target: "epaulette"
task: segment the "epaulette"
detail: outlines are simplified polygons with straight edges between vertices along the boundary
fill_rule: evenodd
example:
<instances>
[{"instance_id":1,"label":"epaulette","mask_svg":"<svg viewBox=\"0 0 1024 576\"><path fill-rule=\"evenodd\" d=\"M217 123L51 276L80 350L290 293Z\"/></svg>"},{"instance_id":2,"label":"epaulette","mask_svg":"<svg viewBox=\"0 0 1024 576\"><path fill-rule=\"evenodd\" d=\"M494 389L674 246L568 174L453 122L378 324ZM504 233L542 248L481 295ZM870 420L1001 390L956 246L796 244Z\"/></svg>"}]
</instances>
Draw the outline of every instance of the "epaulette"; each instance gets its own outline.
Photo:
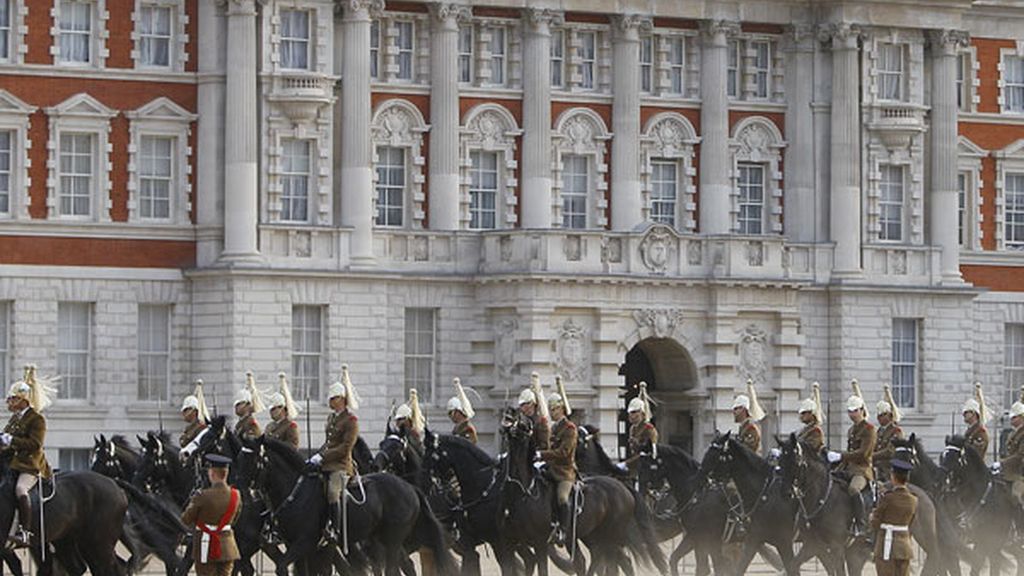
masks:
<instances>
[{"instance_id":1,"label":"epaulette","mask_svg":"<svg viewBox=\"0 0 1024 576\"><path fill-rule=\"evenodd\" d=\"M648 422L646 423L645 424L645 429L649 430L654 428L653 424L652 424Z\"/></svg>"},{"instance_id":2,"label":"epaulette","mask_svg":"<svg viewBox=\"0 0 1024 576\"><path fill-rule=\"evenodd\" d=\"M290 428L297 429L297 423L293 421L291 421L290 424Z\"/></svg>"}]
</instances>

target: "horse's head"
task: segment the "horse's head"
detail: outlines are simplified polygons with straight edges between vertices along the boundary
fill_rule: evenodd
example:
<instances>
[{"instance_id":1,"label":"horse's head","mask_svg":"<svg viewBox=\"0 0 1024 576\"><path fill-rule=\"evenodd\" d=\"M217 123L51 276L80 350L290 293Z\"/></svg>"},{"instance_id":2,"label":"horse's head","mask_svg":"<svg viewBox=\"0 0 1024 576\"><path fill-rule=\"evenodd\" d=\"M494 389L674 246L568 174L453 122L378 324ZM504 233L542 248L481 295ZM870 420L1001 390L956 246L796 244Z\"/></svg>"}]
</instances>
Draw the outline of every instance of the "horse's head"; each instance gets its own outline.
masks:
<instances>
[{"instance_id":1,"label":"horse's head","mask_svg":"<svg viewBox=\"0 0 1024 576\"><path fill-rule=\"evenodd\" d=\"M939 462L940 466L945 473L944 483L947 490L956 490L969 479L972 461L972 455L976 457L976 453L968 445L965 438L959 434L945 437L945 446L940 456Z\"/></svg>"},{"instance_id":2,"label":"horse's head","mask_svg":"<svg viewBox=\"0 0 1024 576\"><path fill-rule=\"evenodd\" d=\"M664 457L664 449L662 453L657 456L646 453L642 453L636 461L637 479L639 488L643 492L660 489L669 482L668 468L665 466Z\"/></svg>"},{"instance_id":3,"label":"horse's head","mask_svg":"<svg viewBox=\"0 0 1024 576\"><path fill-rule=\"evenodd\" d=\"M373 461L374 469L383 472L387 472L398 475L401 475L408 471L407 464L407 450L409 446L407 439L395 434L388 434L379 444L377 453ZM433 432L429 434L433 437Z\"/></svg>"},{"instance_id":4,"label":"horse's head","mask_svg":"<svg viewBox=\"0 0 1024 576\"><path fill-rule=\"evenodd\" d=\"M712 481L726 481L732 477L736 455L740 447L732 438L730 431L723 434L716 433L701 462L701 468Z\"/></svg>"},{"instance_id":5,"label":"horse's head","mask_svg":"<svg viewBox=\"0 0 1024 576\"><path fill-rule=\"evenodd\" d=\"M916 434L912 433L908 438L894 438L891 440L894 450L894 457L892 458L911 463L916 469L920 464L920 457L918 451Z\"/></svg>"},{"instance_id":6,"label":"horse's head","mask_svg":"<svg viewBox=\"0 0 1024 576\"><path fill-rule=\"evenodd\" d=\"M777 466L780 471L783 484L788 487L798 487L806 480L808 469L812 462L821 458L815 451L798 439L795 433L791 433L788 438L784 438L779 441L779 452Z\"/></svg>"},{"instance_id":7,"label":"horse's head","mask_svg":"<svg viewBox=\"0 0 1024 576\"><path fill-rule=\"evenodd\" d=\"M142 450L141 460L132 483L147 491L153 491L159 487L164 486L168 483L174 472L173 468L178 465L176 452L172 450L164 436L155 434L150 430L145 437L137 436Z\"/></svg>"},{"instance_id":8,"label":"horse's head","mask_svg":"<svg viewBox=\"0 0 1024 576\"><path fill-rule=\"evenodd\" d=\"M240 449L234 460L232 468L235 475L235 481L240 489L256 491L262 489L265 482L265 476L269 461L264 435L252 440L242 439Z\"/></svg>"},{"instance_id":9,"label":"horse's head","mask_svg":"<svg viewBox=\"0 0 1024 576\"><path fill-rule=\"evenodd\" d=\"M111 478L124 478L125 472L120 459L117 453L117 447L112 438L108 439L102 434L94 438L94 448L91 457L91 461L90 470Z\"/></svg>"}]
</instances>

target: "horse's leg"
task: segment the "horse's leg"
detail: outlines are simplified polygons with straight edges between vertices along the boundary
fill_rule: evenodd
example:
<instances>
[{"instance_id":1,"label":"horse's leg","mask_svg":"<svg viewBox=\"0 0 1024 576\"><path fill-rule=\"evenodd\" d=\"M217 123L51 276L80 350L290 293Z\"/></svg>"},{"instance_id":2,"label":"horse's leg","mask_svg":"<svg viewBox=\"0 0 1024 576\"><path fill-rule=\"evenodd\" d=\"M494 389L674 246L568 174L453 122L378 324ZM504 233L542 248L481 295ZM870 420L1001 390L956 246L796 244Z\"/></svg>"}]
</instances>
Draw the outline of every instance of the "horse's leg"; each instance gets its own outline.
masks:
<instances>
[{"instance_id":1,"label":"horse's leg","mask_svg":"<svg viewBox=\"0 0 1024 576\"><path fill-rule=\"evenodd\" d=\"M791 541L782 541L773 543L779 555L783 565L783 568L787 576L799 576L800 571L798 566L794 566L794 559L793 546Z\"/></svg>"},{"instance_id":2,"label":"horse's leg","mask_svg":"<svg viewBox=\"0 0 1024 576\"><path fill-rule=\"evenodd\" d=\"M678 565L683 558L695 549L695 540L691 532L687 532L683 539L670 556L669 563L670 572L671 576L678 576Z\"/></svg>"},{"instance_id":3,"label":"horse's leg","mask_svg":"<svg viewBox=\"0 0 1024 576\"><path fill-rule=\"evenodd\" d=\"M739 576L745 574L747 569L755 556L759 551L764 558L764 552L767 548L762 544L757 546L748 540L748 541L744 543L739 559L734 567L735 573Z\"/></svg>"}]
</instances>

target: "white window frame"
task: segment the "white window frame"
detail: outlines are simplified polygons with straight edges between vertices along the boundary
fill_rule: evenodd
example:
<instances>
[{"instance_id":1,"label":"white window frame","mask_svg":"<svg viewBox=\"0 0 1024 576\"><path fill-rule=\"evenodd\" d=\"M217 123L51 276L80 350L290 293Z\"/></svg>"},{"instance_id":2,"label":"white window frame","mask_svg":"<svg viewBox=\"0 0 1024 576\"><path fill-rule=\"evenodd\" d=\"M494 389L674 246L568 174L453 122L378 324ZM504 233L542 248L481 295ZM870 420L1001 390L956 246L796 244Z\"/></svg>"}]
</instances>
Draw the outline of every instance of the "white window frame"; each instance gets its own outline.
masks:
<instances>
[{"instance_id":1,"label":"white window frame","mask_svg":"<svg viewBox=\"0 0 1024 576\"><path fill-rule=\"evenodd\" d=\"M13 64L19 64L23 63L25 53L27 53L27 45L24 40L27 30L25 23L25 16L27 12L26 0L1 0L7 7L8 20L2 27L7 37L7 54L0 53L0 63Z\"/></svg>"},{"instance_id":2,"label":"white window frame","mask_svg":"<svg viewBox=\"0 0 1024 576\"><path fill-rule=\"evenodd\" d=\"M1008 323L1004 323L1004 359L1003 366L1004 396L1002 406L1009 406L1019 399L1021 388L1024 384L1024 323Z\"/></svg>"},{"instance_id":3,"label":"white window frame","mask_svg":"<svg viewBox=\"0 0 1024 576\"><path fill-rule=\"evenodd\" d=\"M185 0L135 0L135 9L132 15L133 27L131 36L133 41L131 55L137 69L168 70L182 73L189 58L187 48L189 37L186 30L189 17L186 11ZM171 31L169 45L169 64L165 66L154 66L146 64L142 60L141 47L141 15L143 6L167 8L171 9Z\"/></svg>"},{"instance_id":4,"label":"white window frame","mask_svg":"<svg viewBox=\"0 0 1024 576\"><path fill-rule=\"evenodd\" d=\"M1000 150L993 153L996 159L996 249L1002 251L1010 250L1015 252L1024 248L1024 243L1007 237L1007 227L1011 217L1016 218L1019 212L1010 208L1008 182L1011 175L1024 175L1024 139L1020 139Z\"/></svg>"},{"instance_id":5,"label":"white window frame","mask_svg":"<svg viewBox=\"0 0 1024 576\"><path fill-rule=\"evenodd\" d=\"M177 171L175 166L176 156L175 152L178 146L177 139L173 136L142 134L140 138L140 144L138 153L139 165L143 167L147 164L148 148L161 141L167 144L166 162L168 169L166 174L145 174L141 167L138 171L138 194L140 219L147 220L164 221L171 220L173 213L174 200L177 184L175 176ZM147 198L147 183L152 185L148 187L152 191L159 182L166 182L166 202L167 206L166 215L157 215L155 207L156 198ZM153 160L161 160L164 158L158 158L154 155ZM147 203L150 207L147 215Z\"/></svg>"},{"instance_id":6,"label":"white window frame","mask_svg":"<svg viewBox=\"0 0 1024 576\"><path fill-rule=\"evenodd\" d=\"M297 400L316 399L320 397L322 380L325 372L328 325L327 320L329 311L327 306L315 304L292 304L291 343L292 388ZM316 360L315 374L306 374L303 361ZM300 346L296 348L297 334L302 334ZM316 344L315 349L307 348L307 344Z\"/></svg>"},{"instance_id":7,"label":"white window frame","mask_svg":"<svg viewBox=\"0 0 1024 576\"><path fill-rule=\"evenodd\" d=\"M1003 228L1004 248L1008 250L1024 251L1024 172L1008 172L1003 175L1004 180L1003 193Z\"/></svg>"},{"instance_id":8,"label":"white window frame","mask_svg":"<svg viewBox=\"0 0 1024 576\"><path fill-rule=\"evenodd\" d=\"M429 352L418 349L411 351L403 344L404 372L403 382L406 392L411 388L417 388L418 395L426 404L433 404L439 397L436 390L439 361L438 346L440 342L438 329L440 313L438 308L420 308L406 307L404 313L404 319L403 342L408 342L412 332L414 341L418 340L415 336L421 334L429 334L432 345ZM410 360L414 363L421 361L429 361L429 389L425 390L420 386L410 386L423 380L416 377L415 372L410 379Z\"/></svg>"},{"instance_id":9,"label":"white window frame","mask_svg":"<svg viewBox=\"0 0 1024 576\"><path fill-rule=\"evenodd\" d=\"M592 187L593 175L590 158L581 154L567 154L562 156L561 187L560 193L562 213L562 228L570 230L585 230L590 228L590 191ZM583 191L572 190L567 184L567 179L580 174L570 174L570 167L577 164L581 164L583 169L582 175L584 182ZM567 202L574 197L582 198L583 206L582 211L569 213L567 209ZM572 225L569 219L582 218L582 226Z\"/></svg>"},{"instance_id":10,"label":"white window frame","mask_svg":"<svg viewBox=\"0 0 1024 576\"><path fill-rule=\"evenodd\" d=\"M768 177L768 168L764 163L743 161L745 162L737 162L736 168L737 174L737 218L736 233L746 235L763 235L768 227L766 225L766 214L769 208L767 183ZM748 177L754 174L760 174L760 182L755 182ZM759 189L760 195L759 199L753 197L751 192Z\"/></svg>"},{"instance_id":11,"label":"white window frame","mask_svg":"<svg viewBox=\"0 0 1024 576\"><path fill-rule=\"evenodd\" d=\"M375 146L375 226L389 228L401 228L407 226L408 222L406 200L408 196L409 184L409 155L410 147L385 145ZM381 182L382 175L393 173L397 167L401 176L401 186L395 186L393 182ZM388 155L381 154L382 150L401 152L401 164L392 164L384 157ZM396 206L382 201L390 190L397 190L399 194L399 202ZM391 222L388 215L396 210L400 217L398 222Z\"/></svg>"},{"instance_id":12,"label":"white window frame","mask_svg":"<svg viewBox=\"0 0 1024 576\"><path fill-rule=\"evenodd\" d=\"M780 131L771 119L760 116L749 116L737 123L733 130L730 146L732 157L731 183L732 213L731 229L737 233L740 229L740 204L739 163L764 164L765 185L763 234L779 234L783 233L782 212L782 164L784 149L786 144Z\"/></svg>"},{"instance_id":13,"label":"white window frame","mask_svg":"<svg viewBox=\"0 0 1024 576\"><path fill-rule=\"evenodd\" d=\"M58 387L58 398L62 400L85 401L91 399L92 379L94 330L93 329L94 304L90 302L82 302L62 301L58 303L57 316L57 332L56 349L58 372L62 378L62 385ZM86 347L64 347L60 342L61 335L65 334L69 331L69 327L82 327L80 323L65 324L61 323L61 310L72 306L77 311L85 310ZM85 374L80 376L85 378L85 389L82 396L70 396L71 377L67 374L62 366L62 358L70 355L85 357Z\"/></svg>"},{"instance_id":14,"label":"white window frame","mask_svg":"<svg viewBox=\"0 0 1024 576\"><path fill-rule=\"evenodd\" d=\"M649 220L675 228L678 224L679 201L682 196L681 192L682 172L681 162L677 159L663 158L653 158L651 162L652 173L650 178L651 184L649 216ZM664 172L671 169L671 178L664 178ZM665 194L669 189L672 194Z\"/></svg>"},{"instance_id":15,"label":"white window frame","mask_svg":"<svg viewBox=\"0 0 1024 576\"><path fill-rule=\"evenodd\" d=\"M129 171L128 185L129 197L128 201L129 221L182 226L191 224L191 199L192 185L190 181L192 149L189 145L192 127L198 116L188 111L166 97L159 97L137 109L125 113L130 122ZM173 169L169 219L145 218L141 212L141 200L139 196L141 187L140 160L141 142L144 137L159 137L172 138L174 142L172 165Z\"/></svg>"},{"instance_id":16,"label":"white window frame","mask_svg":"<svg viewBox=\"0 0 1024 576\"><path fill-rule=\"evenodd\" d=\"M381 50L382 41L381 34L382 27L387 24L379 18L375 18L371 21L370 36L370 73L371 79L375 81L380 80L382 67Z\"/></svg>"},{"instance_id":17,"label":"white window frame","mask_svg":"<svg viewBox=\"0 0 1024 576\"><path fill-rule=\"evenodd\" d=\"M663 38L667 44L666 59L666 64L668 71L667 87L666 92L671 95L683 98L686 94L687 88L686 74L687 76L687 37L680 35L671 35Z\"/></svg>"},{"instance_id":18,"label":"white window frame","mask_svg":"<svg viewBox=\"0 0 1024 576\"><path fill-rule=\"evenodd\" d=\"M500 222L500 210L499 200L502 196L499 165L501 160L499 152L476 149L470 151L470 217L469 230L486 230L497 229ZM493 186L484 184L484 177L493 173ZM493 160L493 168L489 162L485 164L484 160Z\"/></svg>"},{"instance_id":19,"label":"white window frame","mask_svg":"<svg viewBox=\"0 0 1024 576\"><path fill-rule=\"evenodd\" d=\"M509 61L510 51L509 28L502 25L487 25L484 29L485 33L481 35L481 42L486 43L486 54L481 54L488 59L488 66L484 67L489 72L485 83L490 86L505 86L509 84L509 74L510 70ZM484 71L480 70L482 76Z\"/></svg>"},{"instance_id":20,"label":"white window frame","mask_svg":"<svg viewBox=\"0 0 1024 576\"><path fill-rule=\"evenodd\" d=\"M646 94L650 94L654 92L655 78L655 49L656 39L653 34L645 34L640 36L639 57L639 70L640 92Z\"/></svg>"},{"instance_id":21,"label":"white window frame","mask_svg":"<svg viewBox=\"0 0 1024 576\"><path fill-rule=\"evenodd\" d=\"M643 206L643 218L651 221L652 193L654 186L652 179L654 171L652 165L655 160L672 161L677 162L677 182L675 221L675 228L680 231L689 232L696 232L696 188L695 183L696 171L694 167L695 147L700 141L690 121L677 112L662 112L649 119L641 137L641 167Z\"/></svg>"},{"instance_id":22,"label":"white window frame","mask_svg":"<svg viewBox=\"0 0 1024 576\"><path fill-rule=\"evenodd\" d=\"M99 209L95 207L98 173L98 164L97 139L95 133L66 130L59 135L56 153L58 179L56 183L57 192L57 214L61 219L74 220L92 220L94 213ZM64 172L65 157L71 159L73 164L78 164L75 158L87 158L87 167L83 170L74 169ZM70 189L65 186L83 180L88 184L84 194L73 185ZM83 213L78 213L77 202L81 198L87 202L87 210ZM65 210L65 200L67 200L69 209Z\"/></svg>"},{"instance_id":23,"label":"white window frame","mask_svg":"<svg viewBox=\"0 0 1024 576\"><path fill-rule=\"evenodd\" d=\"M1000 49L1000 61L998 65L999 73L998 83L999 91L998 101L1001 113L1018 115L1024 113L1024 42L1018 42L1015 49Z\"/></svg>"},{"instance_id":24,"label":"white window frame","mask_svg":"<svg viewBox=\"0 0 1024 576\"><path fill-rule=\"evenodd\" d=\"M916 318L892 318L891 352L891 372L892 392L897 405L911 409L918 407L921 376L921 320ZM910 382L906 382L906 369L910 370Z\"/></svg>"},{"instance_id":25,"label":"white window frame","mask_svg":"<svg viewBox=\"0 0 1024 576\"><path fill-rule=\"evenodd\" d=\"M109 173L111 169L109 134L111 129L110 120L116 113L89 95L80 93L55 106L46 109L49 119L49 139L47 144L48 150L58 155L53 157L59 160L59 151L62 133L74 133L91 134L94 138L93 149L94 153L93 166L92 199L90 207L91 213L88 217L62 216L60 212L60 161L49 163L47 208L49 219L85 220L109 222L112 203L110 196L111 185Z\"/></svg>"},{"instance_id":26,"label":"white window frame","mask_svg":"<svg viewBox=\"0 0 1024 576\"><path fill-rule=\"evenodd\" d=\"M9 301L0 301L0 379L6 382L12 378L11 367L11 343L13 332L12 327L13 323L11 319L13 307Z\"/></svg>"},{"instance_id":27,"label":"white window frame","mask_svg":"<svg viewBox=\"0 0 1024 576\"><path fill-rule=\"evenodd\" d=\"M959 136L958 141L958 161L957 165L958 175L963 174L967 179L967 190L963 240L960 247L964 250L980 250L982 246L984 216L982 211L983 199L981 192L982 188L982 159L989 156L989 151L980 148L964 136Z\"/></svg>"},{"instance_id":28,"label":"white window frame","mask_svg":"<svg viewBox=\"0 0 1024 576\"><path fill-rule=\"evenodd\" d=\"M29 152L32 143L27 134L30 122L30 116L38 109L26 103L7 91L0 89L0 131L11 132L11 148L8 211L0 212L0 220L20 220L29 218L28 210L31 203L29 192L31 181L29 170L31 163Z\"/></svg>"},{"instance_id":29,"label":"white window frame","mask_svg":"<svg viewBox=\"0 0 1024 576\"><path fill-rule=\"evenodd\" d=\"M302 124L295 124L289 119L273 119L269 122L266 136L268 169L261 173L264 179L265 201L261 203L261 217L263 222L288 227L329 226L332 219L332 197L330 161L331 137L329 124L318 123L314 129ZM309 202L306 221L283 221L283 196L285 184L284 142L291 139L310 141Z\"/></svg>"},{"instance_id":30,"label":"white window frame","mask_svg":"<svg viewBox=\"0 0 1024 576\"><path fill-rule=\"evenodd\" d=\"M308 138L280 138L279 143L281 151L278 177L281 185L279 221L288 224L309 224L313 218L315 184L314 169L317 165L316 158L316 141ZM300 218L291 212L295 203L302 204L302 196L295 193L294 187L292 196L285 196L291 182L298 183L305 179L305 215ZM303 149L307 166L303 173L295 169L289 170L289 155L299 160L303 154L289 154L289 149L295 146Z\"/></svg>"},{"instance_id":31,"label":"white window frame","mask_svg":"<svg viewBox=\"0 0 1024 576\"><path fill-rule=\"evenodd\" d=\"M314 35L316 28L316 14L313 10L297 7L278 7L278 40L277 44L278 56L278 66L283 71L295 72L310 71L314 70L314 50L315 42ZM285 36L284 24L286 13L296 13L304 15L306 20L306 36ZM298 47L304 44L305 52L305 66L285 65L285 43Z\"/></svg>"},{"instance_id":32,"label":"white window frame","mask_svg":"<svg viewBox=\"0 0 1024 576\"><path fill-rule=\"evenodd\" d=\"M395 66L393 79L398 82L409 83L416 82L417 68L416 56L417 24L415 20L399 19L392 22L394 30L394 52ZM407 77L402 75L401 63L404 58L408 58L409 68ZM408 46L403 46L403 38L402 31L407 25L409 31Z\"/></svg>"},{"instance_id":33,"label":"white window frame","mask_svg":"<svg viewBox=\"0 0 1024 576\"><path fill-rule=\"evenodd\" d=\"M575 33L578 40L576 51L578 74L578 86L581 90L590 91L595 91L599 89L598 70L598 64L600 48L600 32L593 30L582 30ZM588 39L592 39L592 52L588 47Z\"/></svg>"},{"instance_id":34,"label":"white window frame","mask_svg":"<svg viewBox=\"0 0 1024 576\"><path fill-rule=\"evenodd\" d=\"M908 236L907 217L908 192L907 179L907 169L905 165L890 163L883 163L878 166L879 174L879 194L878 198L879 210L879 222L878 241L883 242L903 243L907 241ZM895 190L897 182L893 180L887 180L886 174L898 174L898 186L899 198L894 200L887 197L887 193ZM885 215L887 206L898 211L898 221ZM898 225L898 235L894 235L887 231L887 225Z\"/></svg>"},{"instance_id":35,"label":"white window frame","mask_svg":"<svg viewBox=\"0 0 1024 576\"><path fill-rule=\"evenodd\" d=\"M769 100L772 95L772 81L774 52L772 42L765 39L752 39L746 43L747 47L749 63L749 72L751 83L749 100ZM765 62L759 62L760 56L759 51L762 46L764 50Z\"/></svg>"},{"instance_id":36,"label":"white window frame","mask_svg":"<svg viewBox=\"0 0 1024 576\"><path fill-rule=\"evenodd\" d=\"M403 220L403 228L421 229L425 228L425 206L426 196L424 187L426 162L423 155L424 137L429 128L418 108L406 100L395 98L380 103L374 113L371 123L371 130L374 154L373 176L378 178L376 149L383 146L406 149L406 171L405 179L406 195L403 200L404 211ZM373 215L376 223L376 207Z\"/></svg>"},{"instance_id":37,"label":"white window frame","mask_svg":"<svg viewBox=\"0 0 1024 576\"><path fill-rule=\"evenodd\" d=\"M566 59L566 30L563 28L556 28L551 30L550 48L549 50L550 58L551 76L550 80L552 89L564 89L566 86L566 69L565 65Z\"/></svg>"},{"instance_id":38,"label":"white window frame","mask_svg":"<svg viewBox=\"0 0 1024 576\"><path fill-rule=\"evenodd\" d=\"M460 23L458 30L458 69L459 83L464 84L473 84L475 80L475 74L476 70L475 61L475 50L476 32L474 24L470 22Z\"/></svg>"},{"instance_id":39,"label":"white window frame","mask_svg":"<svg viewBox=\"0 0 1024 576\"><path fill-rule=\"evenodd\" d=\"M552 227L562 227L562 173L564 169L563 156L571 154L589 157L590 175L590 187L587 205L588 211L587 219L588 227L601 229L608 225L608 203L606 197L608 187L606 179L608 168L606 161L607 144L612 137L600 116L591 109L582 107L568 109L562 112L556 120L553 132L553 145L554 161L552 173L553 205Z\"/></svg>"},{"instance_id":40,"label":"white window frame","mask_svg":"<svg viewBox=\"0 0 1024 576\"><path fill-rule=\"evenodd\" d=\"M879 42L877 46L876 67L876 75L877 97L879 101L888 102L905 102L909 99L907 82L908 72L908 49L907 44L898 42ZM890 52L899 56L896 62L889 62L885 55ZM895 87L896 93L892 94L888 93L890 85Z\"/></svg>"},{"instance_id":41,"label":"white window frame","mask_svg":"<svg viewBox=\"0 0 1024 576\"><path fill-rule=\"evenodd\" d=\"M171 398L170 394L171 388L172 332L173 305L158 303L139 303L137 317L137 400L145 402L168 402ZM143 394L143 381L154 379L154 376L163 378L162 390L154 390L151 386L147 386L148 394ZM162 349L156 346L154 336L162 330L165 345ZM152 362L163 363L163 369L151 372ZM162 317L162 326L146 324Z\"/></svg>"},{"instance_id":42,"label":"white window frame","mask_svg":"<svg viewBox=\"0 0 1024 576\"><path fill-rule=\"evenodd\" d=\"M106 45L106 41L109 37L109 31L106 25L110 15L106 9L106 0L54 0L50 13L52 17L53 24L51 31L53 42L50 49L56 66L103 68L109 55ZM89 62L65 61L61 58L61 38L63 33L61 25L62 2L69 2L90 5L89 56Z\"/></svg>"},{"instance_id":43,"label":"white window frame","mask_svg":"<svg viewBox=\"0 0 1024 576\"><path fill-rule=\"evenodd\" d=\"M465 124L460 129L460 157L461 161L460 188L460 228L469 230L472 220L471 208L472 164L471 154L475 151L498 152L498 195L496 205L496 229L513 228L517 221L515 206L517 201L516 194L518 183L516 172L516 140L522 133L513 116L504 106L488 103L475 106L465 115Z\"/></svg>"},{"instance_id":44,"label":"white window frame","mask_svg":"<svg viewBox=\"0 0 1024 576\"><path fill-rule=\"evenodd\" d=\"M726 56L726 79L727 97L732 98L739 98L741 85L740 62L741 40L733 38L727 41Z\"/></svg>"}]
</instances>

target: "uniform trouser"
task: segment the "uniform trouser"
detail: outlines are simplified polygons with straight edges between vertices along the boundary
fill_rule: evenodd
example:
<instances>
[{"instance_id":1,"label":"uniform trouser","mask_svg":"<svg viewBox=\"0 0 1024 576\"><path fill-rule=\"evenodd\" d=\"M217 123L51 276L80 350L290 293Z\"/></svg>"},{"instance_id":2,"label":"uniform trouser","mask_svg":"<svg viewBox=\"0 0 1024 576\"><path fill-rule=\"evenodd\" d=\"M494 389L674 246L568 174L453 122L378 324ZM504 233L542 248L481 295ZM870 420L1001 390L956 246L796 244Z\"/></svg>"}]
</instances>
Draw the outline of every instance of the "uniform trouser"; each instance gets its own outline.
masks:
<instances>
[{"instance_id":1,"label":"uniform trouser","mask_svg":"<svg viewBox=\"0 0 1024 576\"><path fill-rule=\"evenodd\" d=\"M1012 484L1012 493L1017 499L1020 504L1024 507L1024 478L1015 480Z\"/></svg>"},{"instance_id":2,"label":"uniform trouser","mask_svg":"<svg viewBox=\"0 0 1024 576\"><path fill-rule=\"evenodd\" d=\"M342 491L348 483L348 475L345 470L331 471L328 476L328 504L335 504L340 503Z\"/></svg>"},{"instance_id":3,"label":"uniform trouser","mask_svg":"<svg viewBox=\"0 0 1024 576\"><path fill-rule=\"evenodd\" d=\"M558 481L556 488L557 503L560 505L565 505L569 503L569 498L574 482L570 481Z\"/></svg>"},{"instance_id":4,"label":"uniform trouser","mask_svg":"<svg viewBox=\"0 0 1024 576\"><path fill-rule=\"evenodd\" d=\"M849 484L849 494L852 496L857 496L868 486L868 482L865 476L859 474L852 477Z\"/></svg>"},{"instance_id":5,"label":"uniform trouser","mask_svg":"<svg viewBox=\"0 0 1024 576\"><path fill-rule=\"evenodd\" d=\"M34 487L38 480L38 478L34 473L19 473L15 488L15 493L17 497L27 497L31 489Z\"/></svg>"},{"instance_id":6,"label":"uniform trouser","mask_svg":"<svg viewBox=\"0 0 1024 576\"><path fill-rule=\"evenodd\" d=\"M229 576L232 574L234 561L202 563L196 563L195 566L197 576Z\"/></svg>"},{"instance_id":7,"label":"uniform trouser","mask_svg":"<svg viewBox=\"0 0 1024 576\"><path fill-rule=\"evenodd\" d=\"M877 576L909 576L911 560L898 560L892 559L887 561L881 560L876 560L875 565Z\"/></svg>"}]
</instances>

